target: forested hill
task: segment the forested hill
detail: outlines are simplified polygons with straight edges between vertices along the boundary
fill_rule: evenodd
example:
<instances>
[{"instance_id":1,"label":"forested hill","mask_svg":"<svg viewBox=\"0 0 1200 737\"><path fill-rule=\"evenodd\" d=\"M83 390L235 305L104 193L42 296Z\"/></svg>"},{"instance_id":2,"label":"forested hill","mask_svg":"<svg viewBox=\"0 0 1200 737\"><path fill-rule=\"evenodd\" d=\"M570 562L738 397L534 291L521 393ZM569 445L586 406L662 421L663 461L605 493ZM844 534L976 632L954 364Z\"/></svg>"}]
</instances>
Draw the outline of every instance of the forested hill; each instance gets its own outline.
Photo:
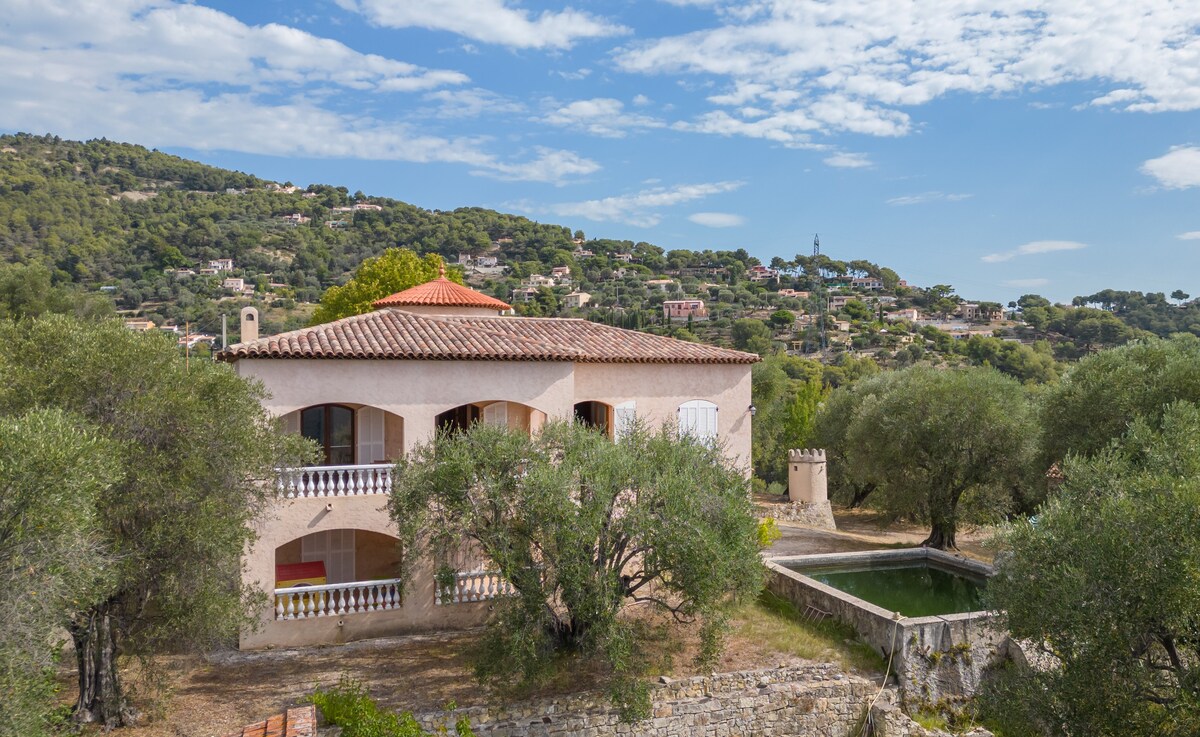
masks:
<instances>
[{"instance_id":1,"label":"forested hill","mask_svg":"<svg viewBox=\"0 0 1200 737\"><path fill-rule=\"evenodd\" d=\"M1200 332L1200 307L1177 292L1170 303L1163 295L1108 291L1078 299L1075 307L1054 306L1032 294L1021 300L1025 322L985 317L1004 312L999 304L964 300L947 285L909 286L892 270L863 260L838 261L824 256L774 257L767 267L744 251L664 250L649 243L587 238L583 232L472 206L443 213L326 184L300 188L202 164L130 144L19 134L0 136L0 317L49 310L91 313L116 310L164 326L190 324L193 332L217 333L221 315L235 315L243 304L255 304L263 313L263 330L270 333L305 325L325 288L345 281L363 260L396 245L443 256L450 263L474 257L467 274L473 286L516 304L521 314L576 316L765 352L786 348L808 351L816 344L818 315L824 315L831 338L821 357L828 362L843 355L903 365L928 348L937 361L966 359L1000 365L1013 362L1017 345L1001 345L991 333L1021 342L1019 363L1045 362L1029 350L1066 360L1100 346L1120 343L1141 332ZM704 299L707 315L694 323L664 319L662 301L683 297ZM954 341L941 325L956 322L971 334L971 341ZM578 306L567 297L585 291L591 303ZM567 267L570 276L552 278L555 267Z\"/></svg>"}]
</instances>

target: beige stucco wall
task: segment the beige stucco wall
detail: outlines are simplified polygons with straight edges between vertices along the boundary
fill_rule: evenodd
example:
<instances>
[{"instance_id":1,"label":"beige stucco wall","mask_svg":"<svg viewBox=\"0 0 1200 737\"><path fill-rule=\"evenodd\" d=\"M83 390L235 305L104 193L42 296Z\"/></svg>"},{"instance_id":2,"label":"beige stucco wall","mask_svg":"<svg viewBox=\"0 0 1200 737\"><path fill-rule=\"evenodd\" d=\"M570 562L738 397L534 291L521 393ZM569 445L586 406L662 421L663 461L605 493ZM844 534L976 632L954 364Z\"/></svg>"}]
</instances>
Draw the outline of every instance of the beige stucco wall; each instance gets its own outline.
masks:
<instances>
[{"instance_id":1,"label":"beige stucco wall","mask_svg":"<svg viewBox=\"0 0 1200 737\"><path fill-rule=\"evenodd\" d=\"M311 533L336 529L356 529L356 566L358 574L374 572L368 579L386 577L396 564L395 529L386 510L387 496L367 496L327 498L302 498L278 501L255 524L256 539L244 557L243 581L254 589L269 593L273 591L277 548L284 556L299 559L299 538ZM432 565L418 565L404 594L403 607L393 610L284 621L275 621L273 605L262 608L257 629L241 633L240 648L245 649L298 646L344 642L371 637L477 626L484 622L491 608L488 602L437 606L435 602Z\"/></svg>"},{"instance_id":2,"label":"beige stucco wall","mask_svg":"<svg viewBox=\"0 0 1200 737\"><path fill-rule=\"evenodd\" d=\"M437 414L465 403L518 402L536 412L510 407L509 425L537 430L545 418L572 418L576 402L598 401L612 406L634 400L638 417L652 426L676 421L679 404L700 398L718 405L718 438L733 460L748 471L750 454L750 365L580 364L554 362L301 360L242 359L235 364L240 375L261 380L270 394L264 407L279 417L311 405L330 403L376 406L399 418L384 428L389 457L402 444L405 451L433 437ZM435 606L432 569L416 571L400 610L277 622L272 608L263 609L259 630L242 634L242 648L329 643L382 635L472 626L482 623L489 609L488 603ZM283 558L299 557L299 538L320 530L347 529L377 533L394 541L395 531L387 512L385 496L280 499L256 525L257 540L245 555L244 582L260 591L272 592L277 548ZM375 543L372 551L356 551L356 564L362 572L369 555L378 556L380 569L395 563L395 548ZM380 539L358 533L355 544Z\"/></svg>"},{"instance_id":3,"label":"beige stucco wall","mask_svg":"<svg viewBox=\"0 0 1200 737\"><path fill-rule=\"evenodd\" d=\"M269 359L241 359L235 365L239 374L261 380L271 395L263 404L272 414L281 416L298 409L323 403L368 404L404 418L403 444L406 450L432 438L435 430L435 418L439 413L466 403L503 400L523 404L545 413L548 417L570 418L573 414L574 397L573 364L568 362L452 361Z\"/></svg>"},{"instance_id":4,"label":"beige stucco wall","mask_svg":"<svg viewBox=\"0 0 1200 737\"><path fill-rule=\"evenodd\" d=\"M427 315L456 316L495 317L501 314L500 310L481 307L458 306L407 305L402 308L404 312Z\"/></svg>"},{"instance_id":5,"label":"beige stucco wall","mask_svg":"<svg viewBox=\"0 0 1200 737\"><path fill-rule=\"evenodd\" d=\"M677 421L678 407L685 402L698 399L710 401L718 405L718 440L724 444L732 461L748 469L751 449L751 416L748 411L751 401L751 367L746 365L596 364L577 364L574 378L575 402L598 401L612 405L634 400L637 417L652 427Z\"/></svg>"}]
</instances>

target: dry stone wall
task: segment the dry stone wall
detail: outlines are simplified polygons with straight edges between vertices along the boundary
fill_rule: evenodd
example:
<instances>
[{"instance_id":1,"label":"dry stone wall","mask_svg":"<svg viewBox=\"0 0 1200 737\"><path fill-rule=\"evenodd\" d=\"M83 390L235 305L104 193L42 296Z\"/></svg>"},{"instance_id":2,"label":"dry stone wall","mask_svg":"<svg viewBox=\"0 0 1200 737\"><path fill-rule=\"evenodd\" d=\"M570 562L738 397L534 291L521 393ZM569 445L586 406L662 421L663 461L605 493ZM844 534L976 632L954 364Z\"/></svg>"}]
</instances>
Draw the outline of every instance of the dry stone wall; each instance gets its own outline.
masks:
<instances>
[{"instance_id":1,"label":"dry stone wall","mask_svg":"<svg viewBox=\"0 0 1200 737\"><path fill-rule=\"evenodd\" d=\"M885 734L906 737L927 737L931 735L895 708L896 693L890 688L880 694L879 685L859 676L844 674L833 664L812 664L801 666L717 674L660 684L652 688L653 717L637 723L622 723L605 694L595 692L528 701L505 706L467 708L416 715L425 729L452 728L454 723L465 716L479 737L700 737L724 737L738 735L772 737L847 737L873 702L877 721L883 721Z\"/></svg>"}]
</instances>

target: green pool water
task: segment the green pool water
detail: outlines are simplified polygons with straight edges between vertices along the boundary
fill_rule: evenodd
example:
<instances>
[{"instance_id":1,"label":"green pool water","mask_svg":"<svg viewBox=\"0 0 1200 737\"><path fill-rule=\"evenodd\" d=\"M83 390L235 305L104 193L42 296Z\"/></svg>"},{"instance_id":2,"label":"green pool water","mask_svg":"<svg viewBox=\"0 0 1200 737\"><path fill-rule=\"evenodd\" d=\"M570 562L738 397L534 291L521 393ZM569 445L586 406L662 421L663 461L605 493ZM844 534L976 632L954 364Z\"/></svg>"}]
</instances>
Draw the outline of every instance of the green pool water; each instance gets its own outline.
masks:
<instances>
[{"instance_id":1,"label":"green pool water","mask_svg":"<svg viewBox=\"0 0 1200 737\"><path fill-rule=\"evenodd\" d=\"M981 595L986 584L985 579L962 572L931 565L926 561L915 562L910 561L891 564L875 564L868 566L815 567L799 566L794 569L816 580L890 611L898 612L907 617L915 617L976 611L982 609Z\"/></svg>"}]
</instances>

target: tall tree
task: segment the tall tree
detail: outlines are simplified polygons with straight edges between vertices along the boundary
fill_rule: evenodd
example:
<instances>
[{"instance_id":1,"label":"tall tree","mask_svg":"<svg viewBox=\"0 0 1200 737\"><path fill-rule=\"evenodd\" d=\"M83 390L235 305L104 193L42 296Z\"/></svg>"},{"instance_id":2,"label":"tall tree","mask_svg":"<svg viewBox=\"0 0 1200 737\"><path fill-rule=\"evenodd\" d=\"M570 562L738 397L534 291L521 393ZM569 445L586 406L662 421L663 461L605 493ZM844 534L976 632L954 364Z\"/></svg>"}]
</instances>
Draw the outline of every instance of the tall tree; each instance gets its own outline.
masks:
<instances>
[{"instance_id":1,"label":"tall tree","mask_svg":"<svg viewBox=\"0 0 1200 737\"><path fill-rule=\"evenodd\" d=\"M844 459L846 474L860 484L874 485L873 502L894 515L922 519L930 525L930 533L922 544L941 549L954 548L960 518L994 518L1008 510L1025 473L1032 446L1032 410L1021 384L988 368L937 370L925 367L913 367L861 382L854 390L863 396L840 436L833 434L835 456ZM822 412L846 409L846 403L829 401Z\"/></svg>"},{"instance_id":2,"label":"tall tree","mask_svg":"<svg viewBox=\"0 0 1200 737\"><path fill-rule=\"evenodd\" d=\"M615 672L614 700L635 715L648 705L644 688L636 680L647 644L638 642L632 622L620 614L625 607L639 605L683 621L700 619L708 656L714 655L723 621L722 604L755 594L763 584L753 514L743 475L729 464L718 447L688 438L681 439L668 427L652 435L637 427L618 443L580 424L549 423L536 437L481 424L418 448L403 461L389 504L409 562L427 554L444 561L466 543L481 551L514 587L518 596L501 603L488 631L479 675L500 684L537 681L556 657L567 653L599 660Z\"/></svg>"},{"instance_id":3,"label":"tall tree","mask_svg":"<svg viewBox=\"0 0 1200 737\"><path fill-rule=\"evenodd\" d=\"M1178 401L1167 406L1160 417L1135 419L1124 437L1091 457L1069 456L1064 463L1065 482L1039 512L1037 523L1016 523L1000 534L1001 563L987 590L993 608L1004 613L1005 623L1013 636L1038 653L1038 669L1014 668L1005 671L984 699L985 709L1006 727L1004 734L1041 734L1107 737L1181 737L1200 734L1200 459L1196 440L1200 435L1200 406Z\"/></svg>"},{"instance_id":4,"label":"tall tree","mask_svg":"<svg viewBox=\"0 0 1200 737\"><path fill-rule=\"evenodd\" d=\"M119 479L112 448L87 422L57 410L35 410L18 416L0 417L0 611L4 611L4 625L0 629L0 732L2 737L39 737L49 732L49 715L55 707L55 653L62 645L55 641L76 601L88 601L110 589L106 572L114 562L97 529L97 501Z\"/></svg>"},{"instance_id":5,"label":"tall tree","mask_svg":"<svg viewBox=\"0 0 1200 737\"><path fill-rule=\"evenodd\" d=\"M1049 386L1041 396L1039 407L1043 469L1063 460L1069 452L1086 456L1098 452L1123 435L1132 422L1142 417L1153 424L1160 420L1166 407L1178 400L1200 402L1200 339L1188 334L1167 339L1150 339L1099 352L1083 359L1073 366L1058 383Z\"/></svg>"},{"instance_id":6,"label":"tall tree","mask_svg":"<svg viewBox=\"0 0 1200 737\"><path fill-rule=\"evenodd\" d=\"M56 316L0 325L0 415L15 416L34 408L57 408L80 415L100 429L110 443L119 478L105 493L94 511L101 543L113 558L110 587L97 600L81 600L66 623L75 645L79 682L76 718L113 727L129 723L133 713L120 676L121 658L206 647L231 640L249 618L254 595L240 584L241 555L251 535L249 523L271 496L274 468L295 464L305 455L306 441L285 434L261 407L262 388L240 378L226 365L200 361L185 365L173 342L160 336L132 333L116 321L90 323Z\"/></svg>"},{"instance_id":7,"label":"tall tree","mask_svg":"<svg viewBox=\"0 0 1200 737\"><path fill-rule=\"evenodd\" d=\"M312 318L311 324L319 324L371 311L373 302L384 297L437 278L444 265L442 258L436 254L428 254L422 258L409 249L390 248L378 257L365 259L344 285L331 287L322 295L320 303ZM455 271L448 271L445 276L452 281L462 284L462 276Z\"/></svg>"}]
</instances>

